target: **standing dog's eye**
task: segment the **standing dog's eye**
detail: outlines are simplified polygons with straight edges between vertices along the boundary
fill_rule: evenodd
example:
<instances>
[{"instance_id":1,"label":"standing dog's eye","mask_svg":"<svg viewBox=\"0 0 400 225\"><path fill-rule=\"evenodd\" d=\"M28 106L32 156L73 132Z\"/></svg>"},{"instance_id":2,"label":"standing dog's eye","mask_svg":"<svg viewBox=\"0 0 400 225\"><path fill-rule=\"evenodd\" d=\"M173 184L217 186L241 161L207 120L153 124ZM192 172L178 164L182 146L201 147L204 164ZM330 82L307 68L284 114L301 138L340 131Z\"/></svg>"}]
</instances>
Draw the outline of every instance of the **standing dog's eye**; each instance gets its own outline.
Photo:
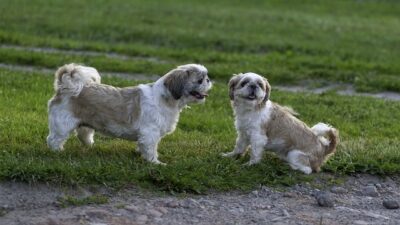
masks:
<instances>
[{"instance_id":1,"label":"standing dog's eye","mask_svg":"<svg viewBox=\"0 0 400 225\"><path fill-rule=\"evenodd\" d=\"M208 83L211 81L207 78L206 81Z\"/></svg>"},{"instance_id":2,"label":"standing dog's eye","mask_svg":"<svg viewBox=\"0 0 400 225\"><path fill-rule=\"evenodd\" d=\"M241 87L244 87L248 82L249 81L245 81L241 83Z\"/></svg>"},{"instance_id":3,"label":"standing dog's eye","mask_svg":"<svg viewBox=\"0 0 400 225\"><path fill-rule=\"evenodd\" d=\"M203 79L201 79L197 81L199 82L197 83L202 84L203 83Z\"/></svg>"},{"instance_id":4,"label":"standing dog's eye","mask_svg":"<svg viewBox=\"0 0 400 225\"><path fill-rule=\"evenodd\" d=\"M262 88L263 87L263 83L261 82L257 82L258 86Z\"/></svg>"}]
</instances>

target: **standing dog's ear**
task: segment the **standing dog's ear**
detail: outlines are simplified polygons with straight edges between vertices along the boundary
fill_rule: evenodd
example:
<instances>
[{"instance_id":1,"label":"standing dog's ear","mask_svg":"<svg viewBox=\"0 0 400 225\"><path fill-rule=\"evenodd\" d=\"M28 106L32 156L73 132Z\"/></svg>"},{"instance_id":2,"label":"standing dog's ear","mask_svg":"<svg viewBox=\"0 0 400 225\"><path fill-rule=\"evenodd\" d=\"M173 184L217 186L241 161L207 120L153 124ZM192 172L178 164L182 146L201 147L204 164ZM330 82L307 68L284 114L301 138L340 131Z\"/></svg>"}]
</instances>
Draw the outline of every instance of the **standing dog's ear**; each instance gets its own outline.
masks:
<instances>
[{"instance_id":1,"label":"standing dog's ear","mask_svg":"<svg viewBox=\"0 0 400 225\"><path fill-rule=\"evenodd\" d=\"M177 100L181 98L183 94L184 88L185 85L189 77L190 73L189 71L182 69L174 69L167 74L165 79L164 82L165 87L169 90L173 97Z\"/></svg>"},{"instance_id":2,"label":"standing dog's ear","mask_svg":"<svg viewBox=\"0 0 400 225\"><path fill-rule=\"evenodd\" d=\"M234 75L230 80L228 84L229 90L229 96L231 100L234 100L234 89L235 87L241 79L243 74L239 73L241 74L236 75L235 73Z\"/></svg>"},{"instance_id":3,"label":"standing dog's ear","mask_svg":"<svg viewBox=\"0 0 400 225\"><path fill-rule=\"evenodd\" d=\"M265 96L262 102L262 104L265 104L268 100L270 96L271 91L271 87L267 79L265 78L263 78L265 85Z\"/></svg>"}]
</instances>

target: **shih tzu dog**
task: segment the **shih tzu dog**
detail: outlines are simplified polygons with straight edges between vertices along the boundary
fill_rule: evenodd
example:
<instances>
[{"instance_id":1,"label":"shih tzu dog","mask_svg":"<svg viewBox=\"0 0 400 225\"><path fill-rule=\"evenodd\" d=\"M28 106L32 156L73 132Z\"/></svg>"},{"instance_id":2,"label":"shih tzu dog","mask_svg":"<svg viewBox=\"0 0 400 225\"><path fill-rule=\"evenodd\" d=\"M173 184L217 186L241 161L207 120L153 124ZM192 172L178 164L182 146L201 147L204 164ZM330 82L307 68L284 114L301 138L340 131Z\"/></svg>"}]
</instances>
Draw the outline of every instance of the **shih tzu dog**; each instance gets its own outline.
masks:
<instances>
[{"instance_id":1,"label":"shih tzu dog","mask_svg":"<svg viewBox=\"0 0 400 225\"><path fill-rule=\"evenodd\" d=\"M319 172L322 164L335 152L339 139L338 132L335 128L323 123L319 123L310 128L304 123L295 117L295 112L287 107L283 107L269 100L271 88L266 78L254 73L246 73L233 76L229 83L229 94L235 114L235 124L238 135L234 151L222 155L229 157L244 155L249 146L251 146L250 156L250 160L247 165L259 163L262 158L262 154L265 149L273 151L282 159L288 162L292 169L303 171L306 175L315 172Z\"/></svg>"},{"instance_id":2,"label":"shih tzu dog","mask_svg":"<svg viewBox=\"0 0 400 225\"><path fill-rule=\"evenodd\" d=\"M208 92L212 86L207 74L207 70L204 66L196 64L189 64L180 66L170 71L154 83L124 88L119 88L100 83L101 77L95 68L74 64L67 64L58 69L55 75L54 87L56 94L48 101L49 127L50 132L47 138L48 146L54 150L62 150L64 143L72 131L76 131L78 139L85 145L92 145L94 142L93 138L95 130L104 134L137 142L139 151L145 159L153 163L162 164L158 159L157 146L161 138L175 130L181 110L189 103L199 103L204 102Z\"/></svg>"}]
</instances>

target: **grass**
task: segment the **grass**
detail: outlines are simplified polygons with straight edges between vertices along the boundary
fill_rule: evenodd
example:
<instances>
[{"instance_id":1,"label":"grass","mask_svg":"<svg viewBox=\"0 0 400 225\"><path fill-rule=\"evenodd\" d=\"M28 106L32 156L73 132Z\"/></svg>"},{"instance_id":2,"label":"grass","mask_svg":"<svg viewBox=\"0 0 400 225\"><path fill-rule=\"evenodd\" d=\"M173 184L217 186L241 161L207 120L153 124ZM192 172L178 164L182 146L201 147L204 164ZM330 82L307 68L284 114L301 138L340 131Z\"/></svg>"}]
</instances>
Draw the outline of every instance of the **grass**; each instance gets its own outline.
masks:
<instances>
[{"instance_id":1,"label":"grass","mask_svg":"<svg viewBox=\"0 0 400 225\"><path fill-rule=\"evenodd\" d=\"M162 140L159 147L160 159L169 164L165 167L151 165L143 161L135 149L135 143L97 135L94 148L82 147L74 136L67 143L63 152L52 152L46 147L47 125L46 102L52 95L52 77L40 74L16 72L0 69L0 179L31 182L40 181L67 184L104 184L114 186L130 184L167 191L203 193L209 190L248 190L258 185L290 185L297 182L313 179L314 175L306 176L292 170L272 154L267 154L261 164L253 167L242 167L248 157L237 161L221 158L220 153L232 150L236 136L225 83L233 73L251 71L265 75L273 85L350 83L359 91L400 91L400 15L400 2L389 0L339 1L306 0L272 1L215 1L205 0L200 2L179 0L155 1L134 0L86 1L2 0L0 10L0 64L23 65L54 69L66 63L79 62L95 67L101 72L139 73L144 75L163 74L177 65L194 62L204 64L209 70L210 77L217 81L206 104L193 106L183 112L176 131ZM336 174L367 173L386 175L400 173L399 133L400 103L361 97L340 96L330 93L320 95L287 93L273 90L272 100L295 108L301 119L311 125L321 121L334 125L341 131L341 143L335 156L324 166L323 171ZM104 82L119 86L135 85L132 81L104 78ZM73 54L78 51L96 51L95 55ZM48 51L38 51L34 48L41 48ZM116 53L123 57L112 57Z\"/></svg>"},{"instance_id":2,"label":"grass","mask_svg":"<svg viewBox=\"0 0 400 225\"><path fill-rule=\"evenodd\" d=\"M94 205L93 204L99 205L97 204L104 204L108 203L108 199L106 196L100 195L92 195L87 197L79 198L67 195L68 196L61 197L58 201L58 205L63 208L71 206Z\"/></svg>"},{"instance_id":3,"label":"grass","mask_svg":"<svg viewBox=\"0 0 400 225\"><path fill-rule=\"evenodd\" d=\"M288 1L203 1L199 2L178 0L162 1L157 2L116 0L112 1L53 1L49 3L43 0L25 1L4 0L0 9L0 43L10 45L48 47L60 49L91 50L101 52L115 52L132 56L156 57L168 63L140 60L118 61L104 57L84 57L45 53L33 53L27 50L16 50L4 49L0 50L0 60L12 64L34 65L53 68L68 61L77 61L93 65L102 70L143 73L161 73L172 65L194 62L204 63L209 69L211 76L215 79L225 80L233 73L251 71L263 74L276 84L297 84L300 80L313 79L354 84L358 91L400 91L400 42L398 38L400 31L399 3L395 1Z\"/></svg>"},{"instance_id":4,"label":"grass","mask_svg":"<svg viewBox=\"0 0 400 225\"><path fill-rule=\"evenodd\" d=\"M67 143L63 152L52 152L46 146L45 140L48 131L47 126L46 102L52 95L52 77L38 74L22 73L0 70L0 178L5 179L28 181L42 181L66 184L105 184L113 186L129 184L136 184L143 187L176 192L185 192L204 193L211 189L221 191L234 189L247 190L260 184L269 185L289 185L300 181L311 180L314 176L305 176L291 169L272 154L267 154L261 164L251 167L241 166L248 158L236 161L219 157L220 153L233 149L236 136L225 84L216 84L213 89L209 98L204 105L195 105L183 111L176 131L162 140L159 147L160 159L169 164L164 167L145 163L135 149L135 143L96 135L94 148L82 147L75 137L71 137ZM400 153L398 149L399 143L400 125L397 120L400 116L400 103L386 101L365 97L338 96L334 94L313 95L309 94L294 94L272 90L272 100L295 108L300 114L300 118L310 125L322 121L332 124L340 129L342 140L337 153L324 167L323 171L339 174L349 174L359 172L378 174L396 174L400 172ZM120 86L134 85L131 81L108 78L102 82Z\"/></svg>"}]
</instances>

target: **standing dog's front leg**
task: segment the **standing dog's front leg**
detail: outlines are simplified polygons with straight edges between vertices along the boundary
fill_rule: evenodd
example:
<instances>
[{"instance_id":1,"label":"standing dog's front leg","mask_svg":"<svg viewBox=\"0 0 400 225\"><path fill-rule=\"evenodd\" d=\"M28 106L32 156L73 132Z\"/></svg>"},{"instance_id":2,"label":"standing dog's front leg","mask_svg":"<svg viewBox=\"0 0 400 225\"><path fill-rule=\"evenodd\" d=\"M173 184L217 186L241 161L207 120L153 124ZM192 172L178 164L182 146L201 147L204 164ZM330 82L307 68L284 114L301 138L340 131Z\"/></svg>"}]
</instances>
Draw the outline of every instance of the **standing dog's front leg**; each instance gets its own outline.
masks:
<instances>
[{"instance_id":1,"label":"standing dog's front leg","mask_svg":"<svg viewBox=\"0 0 400 225\"><path fill-rule=\"evenodd\" d=\"M246 151L247 150L250 143L250 141L248 137L240 132L239 132L238 136L236 140L236 144L234 150L231 152L226 153L222 153L222 156L227 157L234 157L239 155L243 155Z\"/></svg>"},{"instance_id":2,"label":"standing dog's front leg","mask_svg":"<svg viewBox=\"0 0 400 225\"><path fill-rule=\"evenodd\" d=\"M159 161L158 158L158 154L157 150L158 144L161 138L158 130L149 130L151 129L141 132L141 133L138 140L138 147L139 151L146 160L153 163L157 164L166 165L166 164Z\"/></svg>"}]
</instances>

